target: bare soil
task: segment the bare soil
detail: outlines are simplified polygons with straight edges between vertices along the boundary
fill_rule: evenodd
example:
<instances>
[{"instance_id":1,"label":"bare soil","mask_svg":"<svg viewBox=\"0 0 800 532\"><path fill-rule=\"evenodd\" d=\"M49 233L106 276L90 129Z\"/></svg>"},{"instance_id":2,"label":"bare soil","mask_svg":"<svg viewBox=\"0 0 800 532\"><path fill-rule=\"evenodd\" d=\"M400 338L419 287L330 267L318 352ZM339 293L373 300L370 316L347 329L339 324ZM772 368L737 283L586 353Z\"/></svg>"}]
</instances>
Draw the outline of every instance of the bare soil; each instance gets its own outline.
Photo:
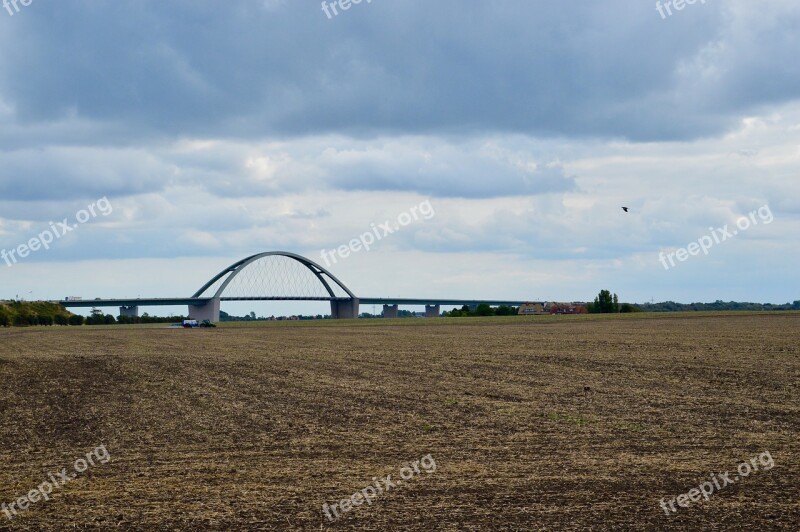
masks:
<instances>
[{"instance_id":1,"label":"bare soil","mask_svg":"<svg viewBox=\"0 0 800 532\"><path fill-rule=\"evenodd\" d=\"M800 530L800 313L613 318L565 317L305 323L187 330L152 326L0 329L0 504L13 502L102 443L112 461L98 464L10 520L0 511L0 530L611 530ZM376 476L398 478L400 469L430 453L437 470L424 472L330 523L322 509L366 488ZM659 504L697 487L714 473L731 472L768 450L775 467L758 471L667 517Z\"/></svg>"}]
</instances>

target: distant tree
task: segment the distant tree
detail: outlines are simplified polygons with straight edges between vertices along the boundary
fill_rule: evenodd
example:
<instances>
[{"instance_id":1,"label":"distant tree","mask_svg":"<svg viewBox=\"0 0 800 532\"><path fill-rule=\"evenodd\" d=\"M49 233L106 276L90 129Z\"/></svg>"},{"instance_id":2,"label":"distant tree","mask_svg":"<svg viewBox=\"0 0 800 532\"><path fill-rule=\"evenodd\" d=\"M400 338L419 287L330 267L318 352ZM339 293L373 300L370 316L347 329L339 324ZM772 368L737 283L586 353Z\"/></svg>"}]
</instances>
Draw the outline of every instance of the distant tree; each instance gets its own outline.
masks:
<instances>
[{"instance_id":1,"label":"distant tree","mask_svg":"<svg viewBox=\"0 0 800 532\"><path fill-rule=\"evenodd\" d=\"M27 309L23 309L22 311L18 312L14 318L14 325L18 327L24 327L38 324L36 316L30 313Z\"/></svg>"},{"instance_id":2,"label":"distant tree","mask_svg":"<svg viewBox=\"0 0 800 532\"><path fill-rule=\"evenodd\" d=\"M68 320L68 324L71 326L78 326L83 325L85 320L83 316L79 315L71 315Z\"/></svg>"},{"instance_id":3,"label":"distant tree","mask_svg":"<svg viewBox=\"0 0 800 532\"><path fill-rule=\"evenodd\" d=\"M505 316L516 315L518 311L515 307L507 306L499 306L494 313L498 316Z\"/></svg>"},{"instance_id":4,"label":"distant tree","mask_svg":"<svg viewBox=\"0 0 800 532\"><path fill-rule=\"evenodd\" d=\"M103 313L100 309L94 308L90 311L90 315L86 318L85 323L88 325L101 325L105 323L105 318Z\"/></svg>"},{"instance_id":5,"label":"distant tree","mask_svg":"<svg viewBox=\"0 0 800 532\"><path fill-rule=\"evenodd\" d=\"M475 313L478 316L494 316L494 310L487 304L481 304L477 306Z\"/></svg>"},{"instance_id":6,"label":"distant tree","mask_svg":"<svg viewBox=\"0 0 800 532\"><path fill-rule=\"evenodd\" d=\"M609 290L601 290L600 292L593 302L588 308L591 313L614 313L619 311L619 304L616 294L612 295Z\"/></svg>"}]
</instances>

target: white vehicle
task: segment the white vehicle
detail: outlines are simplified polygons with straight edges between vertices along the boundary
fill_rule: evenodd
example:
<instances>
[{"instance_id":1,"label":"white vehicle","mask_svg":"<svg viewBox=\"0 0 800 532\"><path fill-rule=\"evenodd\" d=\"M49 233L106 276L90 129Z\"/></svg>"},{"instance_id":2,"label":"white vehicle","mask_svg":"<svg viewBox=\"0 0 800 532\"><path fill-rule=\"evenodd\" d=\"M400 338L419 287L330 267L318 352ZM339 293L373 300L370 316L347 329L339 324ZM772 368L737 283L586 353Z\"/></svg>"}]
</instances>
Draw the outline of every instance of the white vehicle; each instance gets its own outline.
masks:
<instances>
[{"instance_id":1,"label":"white vehicle","mask_svg":"<svg viewBox=\"0 0 800 532\"><path fill-rule=\"evenodd\" d=\"M199 326L197 320L184 320L183 323L183 327L186 328L195 328Z\"/></svg>"}]
</instances>

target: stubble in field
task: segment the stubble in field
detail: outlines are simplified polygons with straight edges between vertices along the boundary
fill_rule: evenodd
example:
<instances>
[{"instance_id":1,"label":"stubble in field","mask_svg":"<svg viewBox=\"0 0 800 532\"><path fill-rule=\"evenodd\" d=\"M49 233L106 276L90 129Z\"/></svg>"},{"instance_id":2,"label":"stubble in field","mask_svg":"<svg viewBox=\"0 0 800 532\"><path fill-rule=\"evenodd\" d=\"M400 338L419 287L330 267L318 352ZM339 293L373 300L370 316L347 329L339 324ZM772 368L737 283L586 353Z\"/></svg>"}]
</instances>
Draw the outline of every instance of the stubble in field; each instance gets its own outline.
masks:
<instances>
[{"instance_id":1,"label":"stubble in field","mask_svg":"<svg viewBox=\"0 0 800 532\"><path fill-rule=\"evenodd\" d=\"M102 443L113 457L10 520L0 512L0 528L27 529L310 529L328 528L449 530L536 529L797 528L800 521L800 468L797 464L800 420L798 343L800 314L654 319L530 319L391 322L386 325L351 323L294 326L236 327L189 331L154 328L49 328L0 330L0 502L10 503ZM755 474L667 517L658 502L687 492L716 472L728 471L766 449L774 457L775 468ZM429 453L437 463L436 471L415 478L330 522L321 507L346 498Z\"/></svg>"}]
</instances>

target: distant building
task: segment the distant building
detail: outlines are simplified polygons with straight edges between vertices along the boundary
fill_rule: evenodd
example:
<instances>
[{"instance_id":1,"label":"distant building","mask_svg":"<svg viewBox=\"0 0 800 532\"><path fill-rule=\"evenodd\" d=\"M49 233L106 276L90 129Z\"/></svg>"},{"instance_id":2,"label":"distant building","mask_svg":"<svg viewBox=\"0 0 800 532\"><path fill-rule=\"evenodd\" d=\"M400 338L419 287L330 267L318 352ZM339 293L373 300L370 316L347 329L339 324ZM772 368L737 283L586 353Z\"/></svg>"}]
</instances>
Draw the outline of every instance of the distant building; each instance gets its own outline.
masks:
<instances>
[{"instance_id":1,"label":"distant building","mask_svg":"<svg viewBox=\"0 0 800 532\"><path fill-rule=\"evenodd\" d=\"M588 312L587 308L583 304L569 303L553 303L550 307L550 314L587 314Z\"/></svg>"},{"instance_id":2,"label":"distant building","mask_svg":"<svg viewBox=\"0 0 800 532\"><path fill-rule=\"evenodd\" d=\"M584 314L589 313L583 304L577 303L534 302L522 304L519 308L518 315L544 315L567 314Z\"/></svg>"},{"instance_id":3,"label":"distant building","mask_svg":"<svg viewBox=\"0 0 800 532\"><path fill-rule=\"evenodd\" d=\"M550 313L548 309L548 303L535 302L533 303L525 303L519 306L518 315L545 315Z\"/></svg>"}]
</instances>

